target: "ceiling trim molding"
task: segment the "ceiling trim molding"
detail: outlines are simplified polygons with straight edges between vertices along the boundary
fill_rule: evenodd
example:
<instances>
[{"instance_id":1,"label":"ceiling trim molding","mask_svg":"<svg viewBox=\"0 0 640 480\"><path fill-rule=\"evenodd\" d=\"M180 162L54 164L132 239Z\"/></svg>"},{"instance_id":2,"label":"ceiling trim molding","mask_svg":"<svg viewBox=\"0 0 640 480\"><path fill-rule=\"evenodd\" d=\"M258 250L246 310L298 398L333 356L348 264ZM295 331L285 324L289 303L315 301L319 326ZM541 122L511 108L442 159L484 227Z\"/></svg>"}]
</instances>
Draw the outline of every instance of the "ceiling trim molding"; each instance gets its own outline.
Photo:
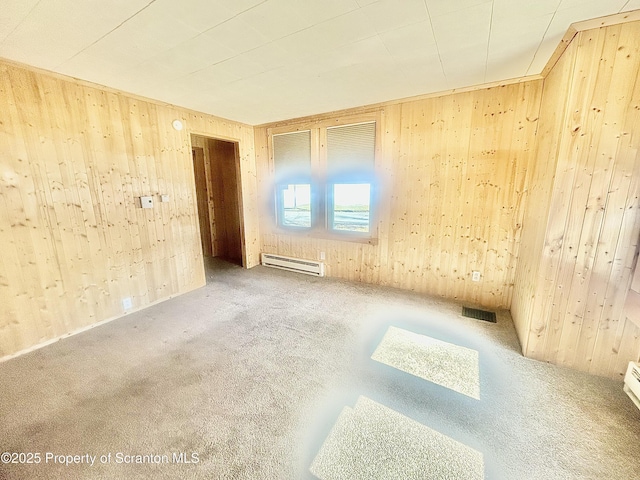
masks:
<instances>
[{"instance_id":1,"label":"ceiling trim molding","mask_svg":"<svg viewBox=\"0 0 640 480\"><path fill-rule=\"evenodd\" d=\"M277 121L254 125L255 128L271 128L304 122L313 123L329 119L337 116L350 115L357 115L381 109L385 107L390 106L445 96L487 89L503 87L514 84L530 82L544 79L540 74L527 76L464 87L397 99L361 106L327 112Z\"/></svg>"},{"instance_id":2,"label":"ceiling trim molding","mask_svg":"<svg viewBox=\"0 0 640 480\"><path fill-rule=\"evenodd\" d=\"M578 32L579 32L596 28L601 28L640 20L640 9L596 18L574 23L571 26Z\"/></svg>"},{"instance_id":3,"label":"ceiling trim molding","mask_svg":"<svg viewBox=\"0 0 640 480\"><path fill-rule=\"evenodd\" d=\"M541 73L541 77L546 77L553 68L576 35L583 31L599 28L603 28L628 22L640 21L640 9L631 11L587 20L571 24L569 28L554 51Z\"/></svg>"},{"instance_id":4,"label":"ceiling trim molding","mask_svg":"<svg viewBox=\"0 0 640 480\"><path fill-rule=\"evenodd\" d=\"M41 75L45 75L63 81L69 82L77 85L100 90L105 92L128 97L140 101L160 106L178 110L182 113L194 115L205 115L224 121L248 127L253 127L252 125L205 112L192 109L133 93L67 75L37 67L2 57L0 57L0 69L4 65L29 71ZM189 133L198 133L189 131Z\"/></svg>"}]
</instances>

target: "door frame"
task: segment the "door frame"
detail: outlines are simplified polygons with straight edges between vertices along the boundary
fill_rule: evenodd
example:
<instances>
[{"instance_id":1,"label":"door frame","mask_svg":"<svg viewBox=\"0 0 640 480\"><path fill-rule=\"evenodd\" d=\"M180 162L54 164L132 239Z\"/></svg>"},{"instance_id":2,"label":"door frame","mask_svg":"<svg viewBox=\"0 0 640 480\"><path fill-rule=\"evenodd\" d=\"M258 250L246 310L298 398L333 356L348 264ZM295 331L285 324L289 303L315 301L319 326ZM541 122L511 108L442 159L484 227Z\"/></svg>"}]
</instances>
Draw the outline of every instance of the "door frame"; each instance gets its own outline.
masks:
<instances>
[{"instance_id":1,"label":"door frame","mask_svg":"<svg viewBox=\"0 0 640 480\"><path fill-rule=\"evenodd\" d=\"M234 161L236 176L236 190L240 230L241 256L241 263L243 268L247 268L247 255L245 225L245 215L243 197L243 189L242 172L240 166L240 140L238 139L221 136L202 133L195 131L189 131L189 138L190 156L192 156L193 149L198 147L194 147L193 136L198 137L226 142L234 145ZM200 224L200 220L196 195L194 205L198 219L197 225L199 235L201 239ZM196 189L195 176L195 171L193 171L193 178L194 194ZM212 206L207 202L210 219L212 214L211 210ZM211 177L211 166L205 169L205 176L208 171ZM204 251L202 251L202 242L200 242L201 246L202 256L204 265ZM207 178L207 190L210 185L210 178ZM213 241L213 232L211 232L212 243ZM192 166L193 169L193 162L191 162Z\"/></svg>"}]
</instances>

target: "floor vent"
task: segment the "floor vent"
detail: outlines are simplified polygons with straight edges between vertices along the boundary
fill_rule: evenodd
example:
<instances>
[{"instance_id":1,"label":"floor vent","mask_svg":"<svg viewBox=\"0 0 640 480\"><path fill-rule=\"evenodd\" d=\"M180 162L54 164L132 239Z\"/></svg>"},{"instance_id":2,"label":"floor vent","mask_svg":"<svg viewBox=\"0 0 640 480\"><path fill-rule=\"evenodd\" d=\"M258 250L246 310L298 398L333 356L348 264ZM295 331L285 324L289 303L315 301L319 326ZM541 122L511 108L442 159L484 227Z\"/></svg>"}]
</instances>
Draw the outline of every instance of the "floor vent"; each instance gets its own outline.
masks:
<instances>
[{"instance_id":1,"label":"floor vent","mask_svg":"<svg viewBox=\"0 0 640 480\"><path fill-rule=\"evenodd\" d=\"M261 255L261 262L263 266L272 267L299 273L322 277L324 276L324 263L315 261L294 258L271 254L263 253Z\"/></svg>"},{"instance_id":2,"label":"floor vent","mask_svg":"<svg viewBox=\"0 0 640 480\"><path fill-rule=\"evenodd\" d=\"M497 322L496 318L496 314L493 312L486 311L467 307L463 307L462 316L475 319L486 321L493 323Z\"/></svg>"}]
</instances>

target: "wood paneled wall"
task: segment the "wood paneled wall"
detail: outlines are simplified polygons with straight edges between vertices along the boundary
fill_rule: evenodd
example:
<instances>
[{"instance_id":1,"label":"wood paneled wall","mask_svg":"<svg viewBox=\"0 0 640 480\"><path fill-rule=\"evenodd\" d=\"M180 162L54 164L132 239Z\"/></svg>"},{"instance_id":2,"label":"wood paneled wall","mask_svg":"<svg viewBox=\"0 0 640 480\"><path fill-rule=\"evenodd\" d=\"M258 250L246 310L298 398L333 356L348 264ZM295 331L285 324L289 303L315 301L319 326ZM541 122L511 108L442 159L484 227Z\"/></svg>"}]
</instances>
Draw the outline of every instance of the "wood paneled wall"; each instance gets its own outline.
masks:
<instances>
[{"instance_id":1,"label":"wood paneled wall","mask_svg":"<svg viewBox=\"0 0 640 480\"><path fill-rule=\"evenodd\" d=\"M252 266L259 261L255 166L252 127L143 99L7 62L0 62L0 266L0 357L5 357L123 314L122 298L132 297L133 311L205 284L196 206L194 177L189 132L239 141L241 171L245 265ZM136 203L141 195L152 195L155 203L154 209L141 209ZM181 118L186 128L179 132L172 128L171 121ZM161 204L159 194L170 194L170 202Z\"/></svg>"},{"instance_id":2,"label":"wood paneled wall","mask_svg":"<svg viewBox=\"0 0 640 480\"><path fill-rule=\"evenodd\" d=\"M511 312L523 351L527 351L532 318L541 316L540 304L534 301L536 288L539 284L539 273L546 232L553 182L555 177L559 146L566 113L566 104L568 100L569 84L572 77L575 57L575 44L571 44L545 79L544 84L538 131L536 161L531 163L526 200L525 216L523 222L522 239L517 264Z\"/></svg>"},{"instance_id":3,"label":"wood paneled wall","mask_svg":"<svg viewBox=\"0 0 640 480\"><path fill-rule=\"evenodd\" d=\"M640 327L622 313L640 237L640 81L640 21L579 32L545 78L345 111L254 128L6 62L0 62L0 308L0 359L123 314L122 297L132 297L134 311L204 284L190 134L237 142L240 192L235 198L244 216L238 218L244 266L257 265L260 250L316 260L325 251L328 275L414 290L491 308L510 308L525 355L614 378L622 374L628 361L640 359ZM298 235L274 229L272 171L267 134L269 126L291 127L354 117L377 114L380 134L376 165L381 182L375 241L368 243ZM153 195L156 207L144 211L135 203L140 195ZM170 125L178 117L187 127L178 133ZM481 282L471 282L471 270L482 271ZM160 194L170 194L170 203L160 203Z\"/></svg>"},{"instance_id":4,"label":"wood paneled wall","mask_svg":"<svg viewBox=\"0 0 640 480\"><path fill-rule=\"evenodd\" d=\"M536 80L360 110L362 114L379 113L381 120L380 150L376 167L382 183L376 241L372 244L308 237L275 230L272 220L273 190L267 132L268 128L284 125L278 124L256 127L256 153L259 170L260 204L263 209L261 230L262 251L318 260L321 251L326 252L326 271L332 276L414 290L492 308L506 308L510 306L515 267L520 242L527 171L533 158L542 83ZM352 110L330 116L319 116L288 123L292 130L306 124L333 119L339 121L355 114ZM483 272L481 282L470 281L473 269Z\"/></svg>"},{"instance_id":5,"label":"wood paneled wall","mask_svg":"<svg viewBox=\"0 0 640 480\"><path fill-rule=\"evenodd\" d=\"M555 173L538 174L534 181L542 192L552 185L549 205L531 198L525 221L528 247L519 264L512 312L525 355L601 375L618 377L623 374L628 361L640 359L640 328L623 314L624 301L628 290L640 233L639 185L640 170L640 21L579 32L545 81L540 129L550 134L540 145L537 161Z\"/></svg>"}]
</instances>

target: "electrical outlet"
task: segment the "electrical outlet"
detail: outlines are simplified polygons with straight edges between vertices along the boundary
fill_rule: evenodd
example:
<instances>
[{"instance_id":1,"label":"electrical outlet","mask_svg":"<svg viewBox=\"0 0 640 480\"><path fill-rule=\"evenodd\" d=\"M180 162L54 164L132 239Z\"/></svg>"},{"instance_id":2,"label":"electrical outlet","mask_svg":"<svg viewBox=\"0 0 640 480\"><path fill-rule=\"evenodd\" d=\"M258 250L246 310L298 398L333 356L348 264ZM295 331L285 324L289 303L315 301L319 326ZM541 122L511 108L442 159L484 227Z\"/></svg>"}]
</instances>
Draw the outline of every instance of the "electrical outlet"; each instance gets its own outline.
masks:
<instances>
[{"instance_id":1,"label":"electrical outlet","mask_svg":"<svg viewBox=\"0 0 640 480\"><path fill-rule=\"evenodd\" d=\"M141 207L144 209L149 209L153 208L153 198L150 196L141 196L140 199Z\"/></svg>"},{"instance_id":2,"label":"electrical outlet","mask_svg":"<svg viewBox=\"0 0 640 480\"><path fill-rule=\"evenodd\" d=\"M127 297L122 299L122 305L124 310L130 310L132 307L132 301L131 297Z\"/></svg>"},{"instance_id":3,"label":"electrical outlet","mask_svg":"<svg viewBox=\"0 0 640 480\"><path fill-rule=\"evenodd\" d=\"M479 282L481 278L481 275L480 271L472 271L472 281L477 282Z\"/></svg>"},{"instance_id":4,"label":"electrical outlet","mask_svg":"<svg viewBox=\"0 0 640 480\"><path fill-rule=\"evenodd\" d=\"M323 252L320 252L320 260L324 260L326 259L326 255L325 252L321 251Z\"/></svg>"},{"instance_id":5,"label":"electrical outlet","mask_svg":"<svg viewBox=\"0 0 640 480\"><path fill-rule=\"evenodd\" d=\"M169 195L167 194L162 194L161 197L161 202L169 202Z\"/></svg>"}]
</instances>

